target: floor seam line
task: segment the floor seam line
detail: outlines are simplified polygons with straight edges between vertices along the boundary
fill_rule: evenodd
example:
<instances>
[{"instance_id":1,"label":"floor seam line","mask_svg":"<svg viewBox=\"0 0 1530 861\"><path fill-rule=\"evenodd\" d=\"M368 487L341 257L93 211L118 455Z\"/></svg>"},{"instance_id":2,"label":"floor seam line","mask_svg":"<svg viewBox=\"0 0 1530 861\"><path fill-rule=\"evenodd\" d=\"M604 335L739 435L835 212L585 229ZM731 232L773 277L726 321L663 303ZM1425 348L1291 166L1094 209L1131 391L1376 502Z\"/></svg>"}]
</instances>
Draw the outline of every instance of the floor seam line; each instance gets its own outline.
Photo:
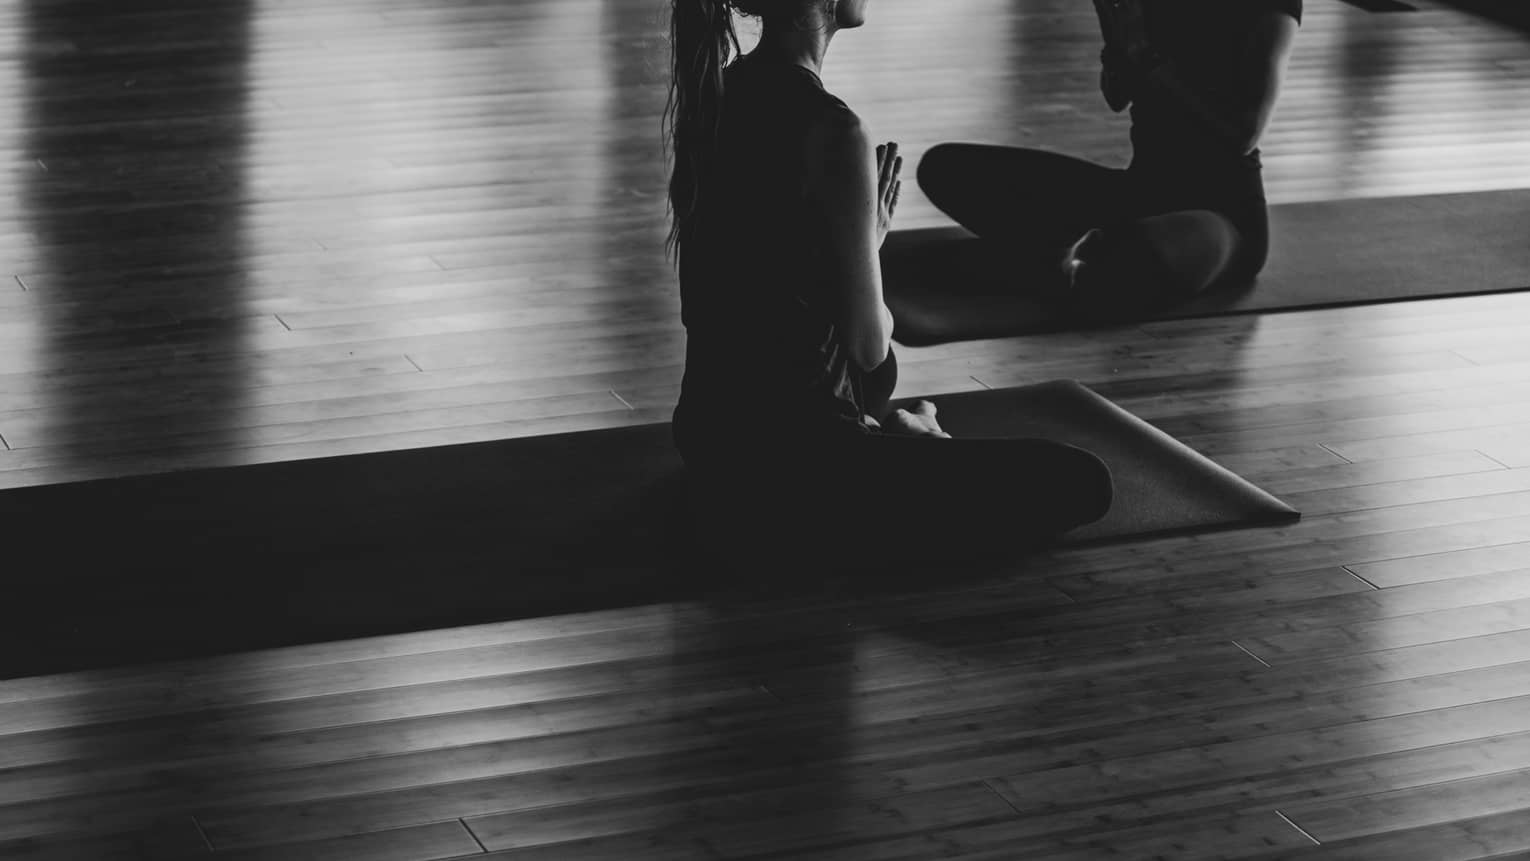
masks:
<instances>
[{"instance_id":1,"label":"floor seam line","mask_svg":"<svg viewBox=\"0 0 1530 861\"><path fill-rule=\"evenodd\" d=\"M1372 588L1372 589L1379 591L1383 588L1359 574L1349 565L1343 565L1340 567L1349 574ZM1406 559L1411 557L1402 557Z\"/></svg>"},{"instance_id":2,"label":"floor seam line","mask_svg":"<svg viewBox=\"0 0 1530 861\"><path fill-rule=\"evenodd\" d=\"M191 817L192 822L201 838L209 851L216 852L217 850L210 839L199 819L193 814Z\"/></svg>"},{"instance_id":3,"label":"floor seam line","mask_svg":"<svg viewBox=\"0 0 1530 861\"><path fill-rule=\"evenodd\" d=\"M1338 458L1346 464L1353 464L1355 462L1345 457L1341 454L1334 450L1327 443L1318 443L1318 446Z\"/></svg>"},{"instance_id":4,"label":"floor seam line","mask_svg":"<svg viewBox=\"0 0 1530 861\"><path fill-rule=\"evenodd\" d=\"M1478 454L1505 469L1514 469L1512 467L1487 452L1480 449L1475 449L1474 451Z\"/></svg>"},{"instance_id":5,"label":"floor seam line","mask_svg":"<svg viewBox=\"0 0 1530 861\"><path fill-rule=\"evenodd\" d=\"M1017 815L1024 815L1014 804L1011 800L993 786L990 778L984 778L979 782L987 789L999 798L1008 807Z\"/></svg>"},{"instance_id":6,"label":"floor seam line","mask_svg":"<svg viewBox=\"0 0 1530 861\"><path fill-rule=\"evenodd\" d=\"M457 821L469 835L477 845L482 853L487 854L489 851L476 834L467 824L463 817L458 817Z\"/></svg>"},{"instance_id":7,"label":"floor seam line","mask_svg":"<svg viewBox=\"0 0 1530 861\"><path fill-rule=\"evenodd\" d=\"M1274 811L1276 815L1298 832L1310 840L1315 845L1323 845L1322 842L1309 832L1297 824L1281 810L1277 809Z\"/></svg>"},{"instance_id":8,"label":"floor seam line","mask_svg":"<svg viewBox=\"0 0 1530 861\"><path fill-rule=\"evenodd\" d=\"M1255 660L1268 669L1274 669L1271 665L1262 658L1245 647L1235 639L1228 640L1237 648Z\"/></svg>"}]
</instances>

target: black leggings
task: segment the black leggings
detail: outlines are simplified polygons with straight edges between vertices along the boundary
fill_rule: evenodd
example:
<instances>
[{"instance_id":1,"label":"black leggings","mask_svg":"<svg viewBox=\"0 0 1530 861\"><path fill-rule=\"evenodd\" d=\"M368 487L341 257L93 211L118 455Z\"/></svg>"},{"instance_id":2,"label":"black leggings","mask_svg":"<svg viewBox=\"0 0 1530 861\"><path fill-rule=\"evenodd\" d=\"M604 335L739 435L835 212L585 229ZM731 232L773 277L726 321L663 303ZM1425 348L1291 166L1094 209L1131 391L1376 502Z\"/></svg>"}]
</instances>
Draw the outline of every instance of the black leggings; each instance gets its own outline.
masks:
<instances>
[{"instance_id":1,"label":"black leggings","mask_svg":"<svg viewBox=\"0 0 1530 861\"><path fill-rule=\"evenodd\" d=\"M912 437L875 433L841 438L791 450L768 441L734 448L734 454L706 464L692 464L693 512L714 550L745 566L840 569L957 561L1009 554L1038 546L1066 531L1104 517L1114 493L1109 470L1097 456L1076 447L1046 440ZM892 357L864 382L867 414L883 415L896 373Z\"/></svg>"},{"instance_id":2,"label":"black leggings","mask_svg":"<svg viewBox=\"0 0 1530 861\"><path fill-rule=\"evenodd\" d=\"M1103 295L1147 305L1180 300L1213 286L1250 279L1262 269L1268 254L1268 214L1257 172L1243 177L1218 192L1197 192L1141 169L1114 169L1060 154L1020 148L972 144L941 144L931 149L918 164L918 182L929 199L953 219L982 238L1003 240L1014 250L1013 260L1044 289L1062 286L1061 260L1069 245L1093 227L1103 232L1093 279Z\"/></svg>"}]
</instances>

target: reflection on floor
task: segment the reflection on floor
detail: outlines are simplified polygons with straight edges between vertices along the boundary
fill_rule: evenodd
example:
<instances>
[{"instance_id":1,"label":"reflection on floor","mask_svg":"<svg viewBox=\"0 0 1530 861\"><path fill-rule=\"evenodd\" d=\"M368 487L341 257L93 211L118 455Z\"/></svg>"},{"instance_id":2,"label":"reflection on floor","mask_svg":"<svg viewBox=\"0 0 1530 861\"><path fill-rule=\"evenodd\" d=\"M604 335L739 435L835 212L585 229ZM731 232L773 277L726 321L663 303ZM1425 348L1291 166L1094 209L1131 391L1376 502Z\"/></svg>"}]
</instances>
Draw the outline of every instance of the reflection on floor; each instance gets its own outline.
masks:
<instances>
[{"instance_id":1,"label":"reflection on floor","mask_svg":"<svg viewBox=\"0 0 1530 861\"><path fill-rule=\"evenodd\" d=\"M10 166L0 177L0 270L14 285L0 294L0 487L219 464L281 460L519 435L665 418L682 357L673 273L662 257L664 175L658 135L665 47L659 12L648 0L525 0L502 10L481 4L269 3L240 0L193 12L118 11L82 14L72 4L0 3L0 35L9 72L0 82L0 144ZM1430 5L1413 14L1372 14L1328 0L1310 3L1285 98L1265 146L1270 196L1274 202L1530 187L1530 39L1463 13ZM1072 0L978 0L961 14L913 0L880 0L871 26L838 38L825 77L883 137L900 140L910 160L941 139L1019 141L1118 163L1126 158L1125 119L1107 112L1094 89L1093 13ZM909 187L899 225L940 225L944 218ZM930 376L928 392L971 384L961 373ZM972 344L964 355L996 360L1012 345Z\"/></svg>"}]
</instances>

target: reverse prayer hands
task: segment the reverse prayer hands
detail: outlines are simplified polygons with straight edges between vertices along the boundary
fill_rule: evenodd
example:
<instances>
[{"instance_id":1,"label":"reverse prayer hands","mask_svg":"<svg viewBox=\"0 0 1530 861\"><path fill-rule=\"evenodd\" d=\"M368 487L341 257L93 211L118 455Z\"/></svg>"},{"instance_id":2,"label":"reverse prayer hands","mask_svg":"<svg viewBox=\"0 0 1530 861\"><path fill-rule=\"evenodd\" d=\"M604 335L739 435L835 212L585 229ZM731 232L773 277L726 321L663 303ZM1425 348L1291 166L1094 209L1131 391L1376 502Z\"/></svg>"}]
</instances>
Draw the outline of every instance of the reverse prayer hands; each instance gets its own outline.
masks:
<instances>
[{"instance_id":1,"label":"reverse prayer hands","mask_svg":"<svg viewBox=\"0 0 1530 861\"><path fill-rule=\"evenodd\" d=\"M895 141L877 146L876 151L878 179L877 226L878 246L889 232L901 189L901 171L903 159L898 153L898 145Z\"/></svg>"}]
</instances>

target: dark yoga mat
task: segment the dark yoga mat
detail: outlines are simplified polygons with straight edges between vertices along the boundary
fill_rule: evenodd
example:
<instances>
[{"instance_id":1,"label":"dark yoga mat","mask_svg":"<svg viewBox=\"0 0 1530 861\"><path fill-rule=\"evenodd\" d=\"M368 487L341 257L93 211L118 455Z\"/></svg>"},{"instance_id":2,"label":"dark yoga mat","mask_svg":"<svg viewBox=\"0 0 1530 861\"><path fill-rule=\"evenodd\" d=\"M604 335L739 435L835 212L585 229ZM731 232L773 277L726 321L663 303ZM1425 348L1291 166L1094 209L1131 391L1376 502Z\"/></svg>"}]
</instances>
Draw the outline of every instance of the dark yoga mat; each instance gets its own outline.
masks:
<instances>
[{"instance_id":1,"label":"dark yoga mat","mask_svg":"<svg viewBox=\"0 0 1530 861\"><path fill-rule=\"evenodd\" d=\"M678 562L683 473L665 424L481 443L0 491L0 519L7 531L7 598L0 613L0 677L390 633L691 597L725 586L710 572L690 573ZM938 397L942 420L958 435L1039 436L1071 442L1097 452L1114 470L1118 495L1105 520L1066 536L1070 542L1275 522L1296 516L1282 503L1074 382Z\"/></svg>"},{"instance_id":2,"label":"dark yoga mat","mask_svg":"<svg viewBox=\"0 0 1530 861\"><path fill-rule=\"evenodd\" d=\"M1292 204L1271 207L1272 247L1269 264L1255 283L1207 292L1185 304L1151 313L1150 319L1202 317L1530 289L1530 190ZM882 250L885 296L895 320L895 339L910 346L1061 330L1084 325L1036 296L1030 296L996 244L978 240L959 227L890 232Z\"/></svg>"},{"instance_id":3,"label":"dark yoga mat","mask_svg":"<svg viewBox=\"0 0 1530 861\"><path fill-rule=\"evenodd\" d=\"M1530 6L1522 0L1442 0L1446 4L1507 25L1526 32L1530 32Z\"/></svg>"}]
</instances>

